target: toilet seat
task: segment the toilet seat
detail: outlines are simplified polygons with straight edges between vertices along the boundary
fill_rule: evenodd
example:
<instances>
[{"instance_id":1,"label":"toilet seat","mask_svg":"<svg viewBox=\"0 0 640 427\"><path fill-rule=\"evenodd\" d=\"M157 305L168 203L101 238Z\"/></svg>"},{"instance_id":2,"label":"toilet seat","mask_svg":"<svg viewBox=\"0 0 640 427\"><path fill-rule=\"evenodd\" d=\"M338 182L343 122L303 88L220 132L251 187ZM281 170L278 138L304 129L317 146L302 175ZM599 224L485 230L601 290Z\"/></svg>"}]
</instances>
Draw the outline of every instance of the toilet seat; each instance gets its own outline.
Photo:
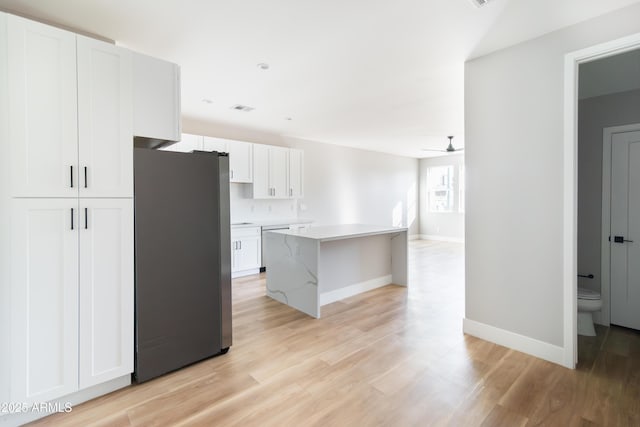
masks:
<instances>
[{"instance_id":1,"label":"toilet seat","mask_svg":"<svg viewBox=\"0 0 640 427\"><path fill-rule=\"evenodd\" d=\"M600 300L601 296L599 292L584 288L578 287L578 299L589 300Z\"/></svg>"}]
</instances>

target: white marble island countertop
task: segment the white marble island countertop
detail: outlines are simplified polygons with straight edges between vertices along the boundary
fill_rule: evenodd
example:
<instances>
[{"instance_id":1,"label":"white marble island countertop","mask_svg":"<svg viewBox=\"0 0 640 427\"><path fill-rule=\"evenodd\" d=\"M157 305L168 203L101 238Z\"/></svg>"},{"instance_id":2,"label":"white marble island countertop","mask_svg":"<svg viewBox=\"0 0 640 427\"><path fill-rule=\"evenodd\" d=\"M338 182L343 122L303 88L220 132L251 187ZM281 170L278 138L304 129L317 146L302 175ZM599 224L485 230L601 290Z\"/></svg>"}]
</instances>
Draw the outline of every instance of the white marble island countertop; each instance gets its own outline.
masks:
<instances>
[{"instance_id":1,"label":"white marble island countertop","mask_svg":"<svg viewBox=\"0 0 640 427\"><path fill-rule=\"evenodd\" d=\"M259 227L263 227L283 225L300 224L309 224L315 222L311 219L305 218L285 218L283 219L271 219L259 220L237 221L232 222L231 225L232 228Z\"/></svg>"},{"instance_id":2,"label":"white marble island countertop","mask_svg":"<svg viewBox=\"0 0 640 427\"><path fill-rule=\"evenodd\" d=\"M306 230L275 230L270 233L275 233L322 241L328 241L378 235L396 232L407 232L408 228L385 226L358 224L344 224L340 225L323 226L311 227Z\"/></svg>"},{"instance_id":3,"label":"white marble island countertop","mask_svg":"<svg viewBox=\"0 0 640 427\"><path fill-rule=\"evenodd\" d=\"M265 244L266 264L266 293L269 297L319 319L321 306L364 292L391 284L406 286L408 277L407 258L408 228L357 224L322 226L311 227L307 230L274 230L264 233L263 240Z\"/></svg>"}]
</instances>

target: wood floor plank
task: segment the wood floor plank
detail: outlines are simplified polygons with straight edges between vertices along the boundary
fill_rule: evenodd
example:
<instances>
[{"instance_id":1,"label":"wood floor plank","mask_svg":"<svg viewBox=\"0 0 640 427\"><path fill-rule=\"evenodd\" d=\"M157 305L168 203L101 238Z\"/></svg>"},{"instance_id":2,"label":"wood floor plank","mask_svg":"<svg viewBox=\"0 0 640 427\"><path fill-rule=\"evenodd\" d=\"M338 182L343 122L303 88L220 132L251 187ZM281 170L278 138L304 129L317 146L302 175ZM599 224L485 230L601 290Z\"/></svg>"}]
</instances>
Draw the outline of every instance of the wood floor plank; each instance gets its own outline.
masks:
<instances>
[{"instance_id":1,"label":"wood floor plank","mask_svg":"<svg viewBox=\"0 0 640 427\"><path fill-rule=\"evenodd\" d=\"M134 385L73 408L70 414L59 414L37 421L32 425L69 426L286 426L363 426L536 426L640 426L640 333L622 328L597 326L597 337L579 337L579 369L570 370L462 333L461 320L464 315L464 261L462 244L418 241L410 243L409 287L387 286L325 306L320 319L314 319L265 296L265 274L233 280L233 345L227 355L209 359L143 384Z\"/></svg>"}]
</instances>

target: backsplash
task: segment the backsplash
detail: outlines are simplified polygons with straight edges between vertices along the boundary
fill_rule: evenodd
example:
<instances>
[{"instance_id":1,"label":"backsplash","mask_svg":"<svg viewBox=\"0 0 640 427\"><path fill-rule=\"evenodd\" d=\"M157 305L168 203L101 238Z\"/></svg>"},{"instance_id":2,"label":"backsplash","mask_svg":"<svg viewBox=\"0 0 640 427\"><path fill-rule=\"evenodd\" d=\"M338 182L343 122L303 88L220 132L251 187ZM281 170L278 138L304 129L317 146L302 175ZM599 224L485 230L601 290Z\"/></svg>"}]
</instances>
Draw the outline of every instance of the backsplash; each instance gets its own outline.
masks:
<instances>
[{"instance_id":1,"label":"backsplash","mask_svg":"<svg viewBox=\"0 0 640 427\"><path fill-rule=\"evenodd\" d=\"M230 214L232 223L239 222L247 222L274 219L292 219L298 217L297 210L297 204L295 199L251 199L251 184L244 184L230 183Z\"/></svg>"}]
</instances>

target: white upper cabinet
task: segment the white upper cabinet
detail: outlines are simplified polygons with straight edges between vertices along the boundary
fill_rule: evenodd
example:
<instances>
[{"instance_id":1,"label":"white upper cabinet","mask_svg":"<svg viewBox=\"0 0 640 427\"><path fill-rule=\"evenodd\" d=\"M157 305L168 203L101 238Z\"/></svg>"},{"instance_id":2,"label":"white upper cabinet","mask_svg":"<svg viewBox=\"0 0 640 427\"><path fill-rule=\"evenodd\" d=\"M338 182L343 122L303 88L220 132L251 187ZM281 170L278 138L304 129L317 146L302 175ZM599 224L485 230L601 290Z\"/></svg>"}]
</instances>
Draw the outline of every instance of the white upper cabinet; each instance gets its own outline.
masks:
<instances>
[{"instance_id":1,"label":"white upper cabinet","mask_svg":"<svg viewBox=\"0 0 640 427\"><path fill-rule=\"evenodd\" d=\"M214 151L219 152L228 153L228 140L214 137L204 136L203 139L203 151L207 151L210 152Z\"/></svg>"},{"instance_id":2,"label":"white upper cabinet","mask_svg":"<svg viewBox=\"0 0 640 427\"><path fill-rule=\"evenodd\" d=\"M252 148L253 144L239 141L230 141L228 145L229 160L230 166L230 181L238 183L249 183L253 182L253 152Z\"/></svg>"},{"instance_id":3,"label":"white upper cabinet","mask_svg":"<svg viewBox=\"0 0 640 427\"><path fill-rule=\"evenodd\" d=\"M253 174L253 152L252 148L253 144L245 142L204 136L203 141L203 151L210 151L224 152L229 154L229 168L230 182L237 183L251 183Z\"/></svg>"},{"instance_id":4,"label":"white upper cabinet","mask_svg":"<svg viewBox=\"0 0 640 427\"><path fill-rule=\"evenodd\" d=\"M294 198L304 198L304 151L297 149L290 149L289 154L289 197Z\"/></svg>"},{"instance_id":5,"label":"white upper cabinet","mask_svg":"<svg viewBox=\"0 0 640 427\"><path fill-rule=\"evenodd\" d=\"M8 15L8 61L10 132L11 196L19 197L133 197L132 116L132 69L130 52L116 46L14 16Z\"/></svg>"},{"instance_id":6,"label":"white upper cabinet","mask_svg":"<svg viewBox=\"0 0 640 427\"><path fill-rule=\"evenodd\" d=\"M133 152L132 129L132 77L131 52L111 44L77 35L78 85L79 174L80 197L133 197Z\"/></svg>"},{"instance_id":7,"label":"white upper cabinet","mask_svg":"<svg viewBox=\"0 0 640 427\"><path fill-rule=\"evenodd\" d=\"M288 182L289 174L289 149L282 147L258 144L254 144L253 151L253 198L288 198L290 190Z\"/></svg>"},{"instance_id":8,"label":"white upper cabinet","mask_svg":"<svg viewBox=\"0 0 640 427\"><path fill-rule=\"evenodd\" d=\"M272 189L272 197L277 198L285 198L289 197L288 177L289 171L288 172L289 149L281 147L270 147L269 154L269 178L270 186Z\"/></svg>"},{"instance_id":9,"label":"white upper cabinet","mask_svg":"<svg viewBox=\"0 0 640 427\"><path fill-rule=\"evenodd\" d=\"M270 151L269 146L260 144L254 144L253 149L253 198L257 199L268 198L272 197L272 192L269 179L270 178L269 171L270 168L269 163L269 153Z\"/></svg>"},{"instance_id":10,"label":"white upper cabinet","mask_svg":"<svg viewBox=\"0 0 640 427\"><path fill-rule=\"evenodd\" d=\"M156 139L175 141L181 140L181 128L180 69L178 65L159 59L133 52L133 135Z\"/></svg>"},{"instance_id":11,"label":"white upper cabinet","mask_svg":"<svg viewBox=\"0 0 640 427\"><path fill-rule=\"evenodd\" d=\"M78 195L78 148L76 50L76 34L8 14L8 62L9 112L10 170L11 194L15 197L72 197Z\"/></svg>"}]
</instances>

